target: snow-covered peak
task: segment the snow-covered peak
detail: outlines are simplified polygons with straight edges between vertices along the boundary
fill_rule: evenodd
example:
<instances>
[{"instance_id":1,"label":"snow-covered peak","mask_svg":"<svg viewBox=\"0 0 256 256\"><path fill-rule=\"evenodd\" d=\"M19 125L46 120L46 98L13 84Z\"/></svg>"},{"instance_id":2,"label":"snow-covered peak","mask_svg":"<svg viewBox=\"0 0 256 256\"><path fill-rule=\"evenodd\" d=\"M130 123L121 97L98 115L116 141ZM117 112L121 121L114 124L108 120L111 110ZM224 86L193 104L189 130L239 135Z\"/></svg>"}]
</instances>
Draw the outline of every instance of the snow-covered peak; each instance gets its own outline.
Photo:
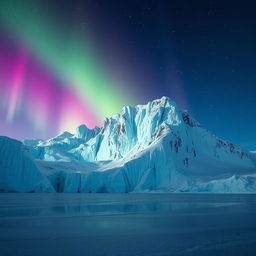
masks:
<instances>
[{"instance_id":1,"label":"snow-covered peak","mask_svg":"<svg viewBox=\"0 0 256 256\"><path fill-rule=\"evenodd\" d=\"M133 107L127 106L122 109L121 113L105 119L103 126L99 128L90 129L83 125L78 126L75 135L65 132L54 138L45 141L37 140L24 142L26 150L30 151L36 160L36 164L47 176L56 191L75 192L115 192L148 191L215 191L219 192L234 191L256 191L256 180L254 176L256 172L255 166L256 162L255 155L242 150L240 147L219 138L201 127L199 123L191 117L187 111L179 109L175 103L165 96L160 99L151 101L144 105L138 105ZM8 143L0 148L4 160L11 165L16 159L16 151L12 149L13 153L11 158L7 157L9 153ZM26 172L25 167L21 161L20 170ZM28 174L29 180L34 175ZM8 174L3 180L7 180ZM17 191L23 191L21 187Z\"/></svg>"},{"instance_id":2,"label":"snow-covered peak","mask_svg":"<svg viewBox=\"0 0 256 256\"><path fill-rule=\"evenodd\" d=\"M168 137L169 142L176 152L180 152L196 154L196 143L198 151L207 152L211 151L211 154L219 155L216 149L238 154L242 157L248 155L238 147L222 140L202 128L198 122L191 117L187 111L182 110L171 100L167 96L162 98L151 101L144 105L130 106L123 107L121 113L105 119L103 126L99 128L90 129L83 124L78 127L75 134L65 133L47 141L41 141L36 145L41 148L37 149L34 144L30 144L33 148L34 156L38 158L50 160L72 157L80 160L89 161L116 160L124 158L136 152L140 152L163 140L164 137Z\"/></svg>"},{"instance_id":3,"label":"snow-covered peak","mask_svg":"<svg viewBox=\"0 0 256 256\"><path fill-rule=\"evenodd\" d=\"M51 140L60 141L64 139L69 138L73 136L74 135L69 132L65 131L64 132L55 137L49 140Z\"/></svg>"},{"instance_id":4,"label":"snow-covered peak","mask_svg":"<svg viewBox=\"0 0 256 256\"><path fill-rule=\"evenodd\" d=\"M100 129L100 128L96 126L94 129L90 129L84 124L81 125L76 128L75 136L76 138L80 138L85 140L85 142L89 140L97 135Z\"/></svg>"},{"instance_id":5,"label":"snow-covered peak","mask_svg":"<svg viewBox=\"0 0 256 256\"><path fill-rule=\"evenodd\" d=\"M76 128L76 131L75 136L78 138L82 138L86 137L87 134L89 130L89 128L84 124L81 125Z\"/></svg>"}]
</instances>

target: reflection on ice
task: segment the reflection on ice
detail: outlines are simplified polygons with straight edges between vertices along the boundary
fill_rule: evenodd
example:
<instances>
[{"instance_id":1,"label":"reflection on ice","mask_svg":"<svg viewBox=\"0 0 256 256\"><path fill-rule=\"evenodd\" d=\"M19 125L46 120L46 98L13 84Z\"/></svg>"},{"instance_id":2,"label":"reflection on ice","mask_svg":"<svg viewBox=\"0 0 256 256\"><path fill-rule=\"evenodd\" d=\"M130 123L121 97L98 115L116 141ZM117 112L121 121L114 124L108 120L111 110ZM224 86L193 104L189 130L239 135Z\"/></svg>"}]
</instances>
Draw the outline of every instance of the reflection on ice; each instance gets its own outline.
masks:
<instances>
[{"instance_id":1,"label":"reflection on ice","mask_svg":"<svg viewBox=\"0 0 256 256\"><path fill-rule=\"evenodd\" d=\"M169 255L251 255L256 249L256 222L255 218L256 210L256 195L206 194L0 194L0 249L1 255L40 255L62 255L112 256L121 255L127 256L134 255L148 256Z\"/></svg>"},{"instance_id":2,"label":"reflection on ice","mask_svg":"<svg viewBox=\"0 0 256 256\"><path fill-rule=\"evenodd\" d=\"M0 209L0 217L9 217L54 216L80 216L126 214L139 213L162 212L170 212L174 213L175 211L188 209L190 211L197 208L205 208L227 206L235 204L239 204L242 202L219 202L214 200L206 201L205 195L195 196L202 200L195 200L192 195L183 196L185 195L166 195L150 194L152 195L136 194L125 195L119 194L107 195L91 194L62 194L52 195L32 194L16 195L22 200L22 204L16 203L14 197L17 196L13 194L7 195L8 199L10 205L14 199L13 203L11 207L5 207L4 203Z\"/></svg>"}]
</instances>

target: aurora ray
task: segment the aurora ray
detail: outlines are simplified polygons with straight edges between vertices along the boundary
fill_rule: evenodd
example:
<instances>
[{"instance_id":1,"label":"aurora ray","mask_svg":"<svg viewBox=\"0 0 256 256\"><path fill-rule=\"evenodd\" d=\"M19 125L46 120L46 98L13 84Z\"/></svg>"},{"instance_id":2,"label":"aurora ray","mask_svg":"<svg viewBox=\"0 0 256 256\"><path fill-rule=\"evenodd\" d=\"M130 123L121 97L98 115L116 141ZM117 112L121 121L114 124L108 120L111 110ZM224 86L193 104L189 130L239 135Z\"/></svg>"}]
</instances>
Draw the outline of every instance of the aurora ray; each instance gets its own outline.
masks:
<instances>
[{"instance_id":1,"label":"aurora ray","mask_svg":"<svg viewBox=\"0 0 256 256\"><path fill-rule=\"evenodd\" d=\"M133 102L128 92L118 91L118 87L103 70L103 67L99 64L101 61L97 59L96 49L91 44L89 38L79 34L74 30L63 29L49 12L44 12L44 5L39 7L37 1L1 1L0 18L5 26L5 28L12 36L17 41L25 45L28 50L30 56L34 56L42 69L48 69L53 76L59 81L58 86L63 86L62 90L72 92L72 96L63 96L66 101L60 100L60 105L61 112L58 125L58 131L69 130L74 128L78 121L84 121L89 126L93 126L100 123L104 116L110 116L119 111L125 102ZM35 96L35 90L38 94L36 98L38 101L33 109L28 103L27 108L28 116L37 116L35 126L45 128L47 121L47 111L51 111L47 108L51 88L41 81L34 81L29 94ZM19 81L12 85L13 92L8 113L8 119L12 119L18 96L22 94L22 83ZM69 110L63 111L66 106L69 106ZM38 90L32 87L42 88ZM21 80L22 76L17 78ZM86 115L82 117L78 115ZM36 11L40 9L39 13Z\"/></svg>"}]
</instances>

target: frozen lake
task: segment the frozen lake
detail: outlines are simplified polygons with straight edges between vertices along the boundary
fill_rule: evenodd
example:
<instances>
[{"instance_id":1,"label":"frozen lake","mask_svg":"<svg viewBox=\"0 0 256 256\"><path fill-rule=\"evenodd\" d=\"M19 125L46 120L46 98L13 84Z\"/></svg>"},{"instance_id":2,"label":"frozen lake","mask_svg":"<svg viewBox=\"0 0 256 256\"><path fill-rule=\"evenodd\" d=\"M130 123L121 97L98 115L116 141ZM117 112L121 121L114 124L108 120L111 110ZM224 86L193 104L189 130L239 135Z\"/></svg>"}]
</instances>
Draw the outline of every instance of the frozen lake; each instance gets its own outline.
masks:
<instances>
[{"instance_id":1,"label":"frozen lake","mask_svg":"<svg viewBox=\"0 0 256 256\"><path fill-rule=\"evenodd\" d=\"M125 256L142 255L148 256L189 255L255 255L256 247L256 195L178 194L0 194L0 255L7 256L11 255L22 256L52 255L56 256L75 255L94 256L99 255L110 256L121 255Z\"/></svg>"}]
</instances>

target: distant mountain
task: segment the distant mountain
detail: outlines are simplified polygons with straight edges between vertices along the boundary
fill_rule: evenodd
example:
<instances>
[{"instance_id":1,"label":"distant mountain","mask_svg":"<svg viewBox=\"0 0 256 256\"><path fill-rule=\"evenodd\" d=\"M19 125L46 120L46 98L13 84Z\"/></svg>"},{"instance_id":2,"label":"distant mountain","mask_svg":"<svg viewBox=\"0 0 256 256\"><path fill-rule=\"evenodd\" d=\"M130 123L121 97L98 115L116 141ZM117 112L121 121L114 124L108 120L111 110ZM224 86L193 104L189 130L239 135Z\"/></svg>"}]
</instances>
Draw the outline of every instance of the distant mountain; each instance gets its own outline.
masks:
<instances>
[{"instance_id":1,"label":"distant mountain","mask_svg":"<svg viewBox=\"0 0 256 256\"><path fill-rule=\"evenodd\" d=\"M147 192L151 191L166 192L256 192L256 168L253 155L233 144L220 139L205 129L185 111L180 110L175 103L166 97L162 97L147 104L134 107L127 106L123 108L121 113L105 120L103 127L90 129L83 125L79 126L75 134L71 134L67 132L49 140L24 140L24 148L30 152L38 169L57 192ZM29 168L23 168L22 172L26 179L31 180ZM3 157L1 161L12 161L12 157ZM4 153L6 148L3 144L1 149ZM44 191L49 191L47 185ZM1 165L0 172L4 172ZM17 187L15 191L22 191Z\"/></svg>"}]
</instances>

